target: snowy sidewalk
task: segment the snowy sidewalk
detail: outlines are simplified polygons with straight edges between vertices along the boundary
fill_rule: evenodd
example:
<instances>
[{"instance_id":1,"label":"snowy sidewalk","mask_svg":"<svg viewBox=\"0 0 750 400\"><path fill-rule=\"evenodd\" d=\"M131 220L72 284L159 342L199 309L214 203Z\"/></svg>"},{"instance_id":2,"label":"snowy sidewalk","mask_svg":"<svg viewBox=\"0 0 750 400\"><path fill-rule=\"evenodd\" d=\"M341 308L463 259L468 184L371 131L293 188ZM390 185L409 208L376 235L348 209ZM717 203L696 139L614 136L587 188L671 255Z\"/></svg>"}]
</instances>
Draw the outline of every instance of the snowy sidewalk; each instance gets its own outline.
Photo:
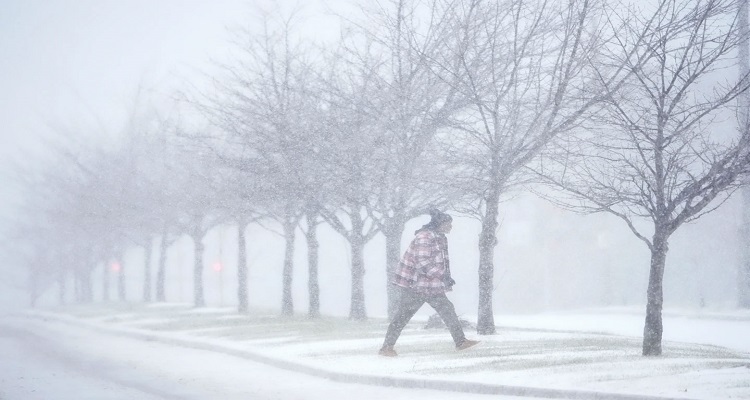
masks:
<instances>
[{"instance_id":1,"label":"snowy sidewalk","mask_svg":"<svg viewBox=\"0 0 750 400\"><path fill-rule=\"evenodd\" d=\"M169 343L221 352L263 362L278 367L339 381L405 387L418 387L465 392L552 398L599 399L750 399L750 353L708 344L695 344L665 341L663 357L647 358L640 356L641 339L636 336L622 336L604 333L573 332L586 316L570 314L528 317L527 326L523 326L522 316L515 320L505 318L515 327L499 327L497 335L478 337L483 342L475 348L462 352L455 352L447 330L424 330L418 322L410 324L397 344L398 359L381 358L376 355L386 328L386 321L355 322L334 318L310 320L303 317L283 318L273 315L240 316L231 309L192 309L184 305L77 306L43 312L28 312L29 317L68 322L79 326ZM628 328L631 324L621 322L622 314L595 314L599 332ZM739 320L739 329L750 327L750 321ZM549 330L560 326L569 327L568 331ZM567 324L561 325L555 318L567 318ZM468 337L477 336L469 330Z\"/></svg>"}]
</instances>

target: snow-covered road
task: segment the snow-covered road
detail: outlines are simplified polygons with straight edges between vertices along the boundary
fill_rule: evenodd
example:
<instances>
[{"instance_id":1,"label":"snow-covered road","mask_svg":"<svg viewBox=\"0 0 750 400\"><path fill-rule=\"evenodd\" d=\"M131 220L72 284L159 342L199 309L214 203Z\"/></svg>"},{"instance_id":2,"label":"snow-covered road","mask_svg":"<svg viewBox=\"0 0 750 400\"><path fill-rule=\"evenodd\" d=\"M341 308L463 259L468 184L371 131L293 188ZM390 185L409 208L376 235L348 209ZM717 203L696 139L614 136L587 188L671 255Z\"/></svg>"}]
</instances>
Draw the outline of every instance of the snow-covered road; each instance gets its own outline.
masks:
<instances>
[{"instance_id":1,"label":"snow-covered road","mask_svg":"<svg viewBox=\"0 0 750 400\"><path fill-rule=\"evenodd\" d=\"M144 380L133 376L126 381L121 380L124 375L115 362L104 362L79 356L60 346L30 332L3 324L0 328L0 353L3 361L0 365L0 399L26 399L30 400L39 399L69 398L90 399L133 399L152 400L172 398L166 393L154 394L155 390L136 382Z\"/></svg>"},{"instance_id":2,"label":"snow-covered road","mask_svg":"<svg viewBox=\"0 0 750 400\"><path fill-rule=\"evenodd\" d=\"M0 400L85 400L225 399L260 400L352 399L365 400L399 399L430 400L486 400L489 396L428 390L392 388L352 384L343 384L280 369L219 353L168 345L86 330L59 323L7 318L0 320L0 353L3 361L0 365ZM520 398L507 396L491 396L496 400L509 400Z\"/></svg>"}]
</instances>

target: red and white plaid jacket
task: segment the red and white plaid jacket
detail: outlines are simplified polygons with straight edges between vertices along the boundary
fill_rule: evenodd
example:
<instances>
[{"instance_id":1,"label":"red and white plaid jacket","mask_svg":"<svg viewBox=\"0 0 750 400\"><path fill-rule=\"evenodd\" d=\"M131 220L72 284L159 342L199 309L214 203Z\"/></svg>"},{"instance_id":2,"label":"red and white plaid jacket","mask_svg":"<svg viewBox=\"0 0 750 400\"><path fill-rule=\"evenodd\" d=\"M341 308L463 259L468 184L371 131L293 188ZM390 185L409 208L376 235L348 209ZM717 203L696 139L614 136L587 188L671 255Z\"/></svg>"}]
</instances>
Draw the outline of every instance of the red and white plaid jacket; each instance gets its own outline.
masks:
<instances>
[{"instance_id":1,"label":"red and white plaid jacket","mask_svg":"<svg viewBox=\"0 0 750 400\"><path fill-rule=\"evenodd\" d=\"M411 289L424 294L440 294L452 290L444 284L444 278L449 272L449 266L448 245L446 235L425 229L418 232L406 251L392 280L395 285Z\"/></svg>"}]
</instances>

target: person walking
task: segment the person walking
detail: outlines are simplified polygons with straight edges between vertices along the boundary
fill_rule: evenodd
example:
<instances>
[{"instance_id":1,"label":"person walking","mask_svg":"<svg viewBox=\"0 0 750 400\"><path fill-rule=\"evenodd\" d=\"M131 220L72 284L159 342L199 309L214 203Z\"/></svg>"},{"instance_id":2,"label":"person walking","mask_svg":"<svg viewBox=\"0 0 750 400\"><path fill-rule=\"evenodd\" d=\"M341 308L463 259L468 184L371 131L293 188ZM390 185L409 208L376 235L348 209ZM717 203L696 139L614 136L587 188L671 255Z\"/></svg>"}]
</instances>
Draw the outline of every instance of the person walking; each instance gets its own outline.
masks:
<instances>
[{"instance_id":1,"label":"person walking","mask_svg":"<svg viewBox=\"0 0 750 400\"><path fill-rule=\"evenodd\" d=\"M383 345L379 351L379 355L389 357L397 356L394 346L403 329L420 308L426 303L436 310L449 329L457 350L463 350L480 343L466 338L453 304L446 296L446 292L451 291L455 281L451 278L446 234L452 230L452 216L434 209L429 222L415 232L415 236L399 263L399 268L392 278L392 283L400 288L401 294L398 309L387 329Z\"/></svg>"}]
</instances>

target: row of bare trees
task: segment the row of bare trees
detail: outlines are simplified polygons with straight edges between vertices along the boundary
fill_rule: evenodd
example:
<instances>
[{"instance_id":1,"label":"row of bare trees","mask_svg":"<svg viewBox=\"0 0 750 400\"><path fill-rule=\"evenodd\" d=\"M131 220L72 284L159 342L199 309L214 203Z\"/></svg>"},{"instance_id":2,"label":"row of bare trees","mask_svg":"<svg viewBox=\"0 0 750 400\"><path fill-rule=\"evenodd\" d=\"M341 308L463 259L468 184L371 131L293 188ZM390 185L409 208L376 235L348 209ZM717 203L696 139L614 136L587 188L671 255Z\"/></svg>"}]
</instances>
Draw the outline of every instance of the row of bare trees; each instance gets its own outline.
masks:
<instances>
[{"instance_id":1,"label":"row of bare trees","mask_svg":"<svg viewBox=\"0 0 750 400\"><path fill-rule=\"evenodd\" d=\"M349 242L351 254L350 319L366 319L363 248L378 233L385 235L388 272L397 266L405 223L431 207L450 207L481 221L479 239L478 334L495 333L492 303L498 209L507 194L528 187L557 203L582 212L609 212L619 217L652 251L642 354L661 355L662 282L669 238L680 226L718 207L739 185L750 164L747 126L736 118L737 99L746 92L750 81L736 72L736 53L744 39L738 24L738 3L731 0L668 0L632 5L602 0L421 0L393 0L363 7L359 16L347 20L338 44L311 44L294 26L295 18L261 17L258 30L237 31L236 59L226 60L208 88L184 91L181 96L206 122L199 124L135 112L119 145L106 147L58 146L55 159L42 168L21 174L28 189L24 212L18 215L16 250L27 256L33 298L38 295L52 277L63 283L63 271L74 271L78 299L91 301L90 276L96 262L112 258L130 246L144 246L149 258L160 259L155 285L146 270L142 299L164 301L164 250L183 234L194 240L194 305L204 306L202 283L202 238L212 226L231 222L239 226L238 311L248 312L245 225L273 221L282 229L286 245L283 273L282 315L293 314L292 278L295 236L300 228L307 240L311 316L320 315L316 227L326 222ZM397 295L388 284L389 313L393 313ZM162 237L160 250L152 245L154 236Z\"/></svg>"}]
</instances>

